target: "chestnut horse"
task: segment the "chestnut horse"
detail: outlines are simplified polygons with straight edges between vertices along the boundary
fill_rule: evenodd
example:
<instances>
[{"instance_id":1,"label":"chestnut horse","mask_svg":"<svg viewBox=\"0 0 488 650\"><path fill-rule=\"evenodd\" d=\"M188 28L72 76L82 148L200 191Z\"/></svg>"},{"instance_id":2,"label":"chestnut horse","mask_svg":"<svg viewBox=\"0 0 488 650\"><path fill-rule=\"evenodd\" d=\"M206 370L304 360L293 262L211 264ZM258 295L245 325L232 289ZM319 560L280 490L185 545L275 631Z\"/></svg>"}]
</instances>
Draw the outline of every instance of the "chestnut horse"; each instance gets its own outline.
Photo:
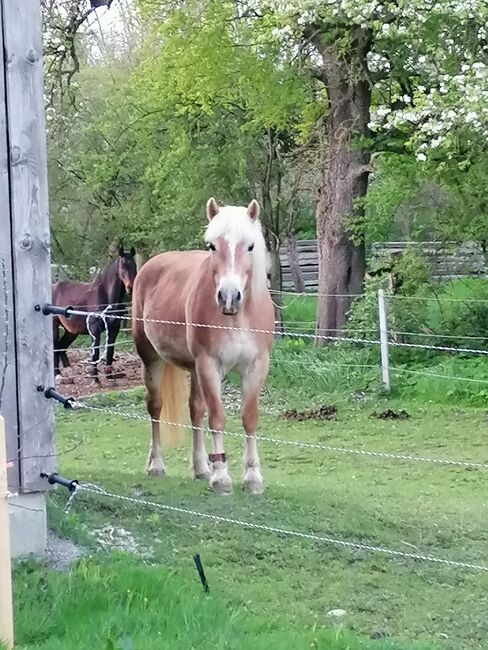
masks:
<instances>
[{"instance_id":1,"label":"chestnut horse","mask_svg":"<svg viewBox=\"0 0 488 650\"><path fill-rule=\"evenodd\" d=\"M59 306L70 306L76 309L97 312L110 307L107 311L106 323L107 349L106 370L108 379L112 376L112 367L115 341L120 330L122 320L118 318L110 318L110 314L122 315L126 313L124 301L126 294L130 294L136 274L135 251L134 247L127 254L121 246L117 258L90 283L65 280L54 283L52 291L52 304ZM72 316L68 318L61 316L53 316L54 366L56 376L60 375L60 360L65 368L70 366L66 350L80 334L88 334L86 317L80 316ZM98 381L97 365L100 357L100 339L105 327L102 319L94 317L89 322L90 331L95 339L91 358L90 374ZM60 337L59 331L61 326L65 333Z\"/></svg>"},{"instance_id":2,"label":"chestnut horse","mask_svg":"<svg viewBox=\"0 0 488 650\"><path fill-rule=\"evenodd\" d=\"M161 476L165 474L160 437L160 418L167 417L177 424L181 424L181 414L171 413L170 405L184 393L190 373L189 411L193 433L192 465L195 478L210 480L210 485L216 493L227 494L232 491L232 482L228 472L223 437L225 422L221 396L221 379L232 369L240 374L243 407L242 422L245 433L244 490L258 495L264 490L256 439L260 390L267 376L274 329L274 311L267 285L265 244L259 220L259 205L254 199L247 208L227 206L220 208L212 197L207 204L208 225L204 236L210 251L165 252L150 259L141 269L134 283L132 325L136 348L142 360L148 412L152 419L152 435L147 469L150 476ZM203 434L203 425L206 412L213 439L213 452L207 458Z\"/></svg>"}]
</instances>

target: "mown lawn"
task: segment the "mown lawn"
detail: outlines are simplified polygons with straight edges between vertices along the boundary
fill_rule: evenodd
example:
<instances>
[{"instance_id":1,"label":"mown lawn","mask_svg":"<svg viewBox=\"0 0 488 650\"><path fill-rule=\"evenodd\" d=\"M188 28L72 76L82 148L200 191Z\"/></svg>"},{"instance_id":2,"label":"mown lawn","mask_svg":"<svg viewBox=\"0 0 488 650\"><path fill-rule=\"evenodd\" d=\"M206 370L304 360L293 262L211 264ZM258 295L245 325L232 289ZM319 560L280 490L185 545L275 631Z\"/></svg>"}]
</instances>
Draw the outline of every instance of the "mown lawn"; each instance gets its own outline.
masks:
<instances>
[{"instance_id":1,"label":"mown lawn","mask_svg":"<svg viewBox=\"0 0 488 650\"><path fill-rule=\"evenodd\" d=\"M110 523L131 531L148 558L128 563L111 563L99 558L85 562L71 575L59 576L22 570L16 580L18 641L21 648L195 648L357 648L411 647L476 648L488 648L488 574L367 553L151 509L81 494L68 517L61 512L67 495L58 490L51 498L51 521L60 532L87 543L90 530ZM487 471L364 457L261 443L261 458L268 491L262 498L251 498L240 491L242 441L230 436L226 443L235 490L230 498L217 498L203 484L189 479L188 447L167 452L168 477L160 481L148 480L143 472L149 431L146 422L78 411L58 414L58 447L61 452L79 440L81 446L58 459L61 471L72 478L95 482L120 493L147 497L158 502L279 527L487 565L488 535L486 527L488 492ZM358 401L330 394L321 400L338 406L337 422L290 422L279 416L264 415L260 429L268 436L362 449L488 462L484 410L369 399ZM263 412L281 411L284 400L290 406L307 406L307 396L298 388L291 393L273 391L266 397ZM138 391L99 398L98 404L143 413L142 394ZM52 623L42 645L38 645L43 629L36 618L22 615L27 597ZM196 551L201 555L210 585L210 596L203 595L191 557ZM411 416L408 420L386 421L370 416L375 410L405 407ZM75 621L77 607L69 608L69 602L80 602L87 625ZM58 586L57 606L50 607L48 595ZM231 431L240 431L237 418L231 417L226 426ZM81 641L65 644L72 626ZM337 620L328 613L338 607L347 613ZM355 641L341 637L341 629L354 634ZM167 622L174 591L172 615L175 624ZM135 594L127 607L127 588ZM127 635L133 645L120 644Z\"/></svg>"}]
</instances>

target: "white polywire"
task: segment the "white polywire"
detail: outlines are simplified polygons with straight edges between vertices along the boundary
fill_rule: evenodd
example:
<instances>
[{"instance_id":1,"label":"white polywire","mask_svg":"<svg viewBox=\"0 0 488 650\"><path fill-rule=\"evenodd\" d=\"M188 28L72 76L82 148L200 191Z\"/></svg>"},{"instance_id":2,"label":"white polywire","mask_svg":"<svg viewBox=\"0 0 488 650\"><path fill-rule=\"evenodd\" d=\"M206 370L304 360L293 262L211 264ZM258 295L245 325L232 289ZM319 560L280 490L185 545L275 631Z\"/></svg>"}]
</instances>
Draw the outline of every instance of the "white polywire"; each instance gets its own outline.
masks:
<instances>
[{"instance_id":1,"label":"white polywire","mask_svg":"<svg viewBox=\"0 0 488 650\"><path fill-rule=\"evenodd\" d=\"M416 336L426 338L435 338L458 339L483 340L487 340L487 336L460 335L449 335L433 333L415 332L398 331L394 330L389 330L388 333L392 335L412 336Z\"/></svg>"},{"instance_id":2,"label":"white polywire","mask_svg":"<svg viewBox=\"0 0 488 650\"><path fill-rule=\"evenodd\" d=\"M107 357L108 347L108 335L107 316L107 312L111 309L111 305L107 305L101 313L97 313L89 312L86 317L86 328L88 333L92 340L91 351L93 357L97 349L100 349L100 345L96 346L96 337L91 330L90 325L90 321L91 317L97 317L101 319L104 326L104 330L106 334L105 339L104 352L97 361L89 360L86 362L95 365L96 365Z\"/></svg>"},{"instance_id":3,"label":"white polywire","mask_svg":"<svg viewBox=\"0 0 488 650\"><path fill-rule=\"evenodd\" d=\"M317 340L324 340L375 345L380 345L380 341L376 340L357 337L347 337L331 336L320 334L301 332L271 330L256 328L242 328L233 326L217 325L205 323L197 323L173 320L135 317L132 319L141 322L148 322L189 327L230 331L245 331L245 332L286 336L298 338L303 338ZM396 347L400 347L416 349L424 349L442 352L447 352L488 355L488 350L484 350L469 348L464 348L413 343L406 343L393 341L389 340L389 345ZM79 312L76 310L69 310L74 315L86 315L86 312ZM115 315L111 318L123 318Z\"/></svg>"},{"instance_id":4,"label":"white polywire","mask_svg":"<svg viewBox=\"0 0 488 650\"><path fill-rule=\"evenodd\" d=\"M346 294L321 293L319 292L305 292L287 291L281 290L269 289L271 294L280 295L289 295L295 297L325 297L348 298L354 298L361 297L365 295L364 293Z\"/></svg>"},{"instance_id":5,"label":"white polywire","mask_svg":"<svg viewBox=\"0 0 488 650\"><path fill-rule=\"evenodd\" d=\"M479 571L488 571L488 566L469 562L452 560L433 556L426 553L415 553L391 549L385 547L346 540L274 526L213 514L151 501L139 498L113 493L97 485L81 483L70 497L69 506L73 504L74 496L84 491L97 495L126 502L140 506L191 516L216 522L229 524L249 529L308 540L325 544L386 555L392 557L428 562L442 565Z\"/></svg>"},{"instance_id":6,"label":"white polywire","mask_svg":"<svg viewBox=\"0 0 488 650\"><path fill-rule=\"evenodd\" d=\"M256 438L260 441L278 445L294 446L302 448L315 449L336 453L341 453L371 457L376 458L383 458L402 461L425 462L449 466L453 466L466 467L480 469L488 469L488 464L478 463L467 461L421 457L403 454L384 452L361 450L325 445L320 443L314 443L280 439L257 434ZM92 406L79 401L75 401L72 406L84 409L100 412L104 412L109 414L127 418L150 422L156 422L170 426L174 426L193 430L193 426L189 424L173 422L164 420L158 420L142 415L134 413L124 412L109 408ZM244 434L226 431L217 431L208 427L202 427L203 430L209 433L222 433L228 436L243 438L249 437Z\"/></svg>"},{"instance_id":7,"label":"white polywire","mask_svg":"<svg viewBox=\"0 0 488 650\"><path fill-rule=\"evenodd\" d=\"M426 372L408 369L406 368L390 367L390 371L417 375L425 377L432 377L434 378L468 382L475 383L488 384L488 380L482 379L463 377Z\"/></svg>"}]
</instances>

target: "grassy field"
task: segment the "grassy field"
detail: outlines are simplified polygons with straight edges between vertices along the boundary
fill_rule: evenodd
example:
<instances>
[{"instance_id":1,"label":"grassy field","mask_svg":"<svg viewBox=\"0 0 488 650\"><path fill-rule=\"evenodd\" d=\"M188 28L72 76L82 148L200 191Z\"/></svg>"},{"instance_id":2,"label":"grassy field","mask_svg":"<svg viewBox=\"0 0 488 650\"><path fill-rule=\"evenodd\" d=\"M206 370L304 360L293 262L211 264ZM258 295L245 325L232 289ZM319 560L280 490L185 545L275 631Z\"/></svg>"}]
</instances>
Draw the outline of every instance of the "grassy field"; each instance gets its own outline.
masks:
<instances>
[{"instance_id":1,"label":"grassy field","mask_svg":"<svg viewBox=\"0 0 488 650\"><path fill-rule=\"evenodd\" d=\"M369 553L126 503L86 493L79 496L69 516L62 511L68 494L56 489L50 497L49 512L52 529L86 547L88 554L71 572L59 573L37 565L21 565L15 570L16 648L26 650L244 649L403 650L460 650L488 648L488 573ZM235 487L232 497L216 498L204 483L191 481L188 463L189 445L167 451L168 476L161 482L147 479L144 470L148 439L148 423L100 412L60 412L57 416L59 470L69 477L97 483L114 492L196 511L301 532L478 564L488 564L486 517L488 498L487 470L393 460L261 442L260 452L267 489L263 497L251 498L240 491L242 447L241 437L228 437L225 443ZM307 340L289 339L276 343L267 391L263 400L261 433L270 437L340 447L488 463L486 404L488 400L488 364L483 356L391 349L392 394L388 399L380 394L377 347L334 344L316 351ZM284 314L286 331L314 332L315 298L286 298ZM425 309L421 320L439 332L447 322L461 335L470 330L456 304L437 302ZM90 402L99 407L145 414L142 388L126 392L101 395ZM325 404L337 406L336 421L290 420L283 417L285 409L315 407ZM203 593L193 562L193 553L201 554L210 586L210 594ZM410 417L404 420L382 420L374 414L385 409L406 409ZM484 341L420 339L417 342L484 347ZM470 300L471 284L453 283L449 296ZM238 416L230 414L226 429L241 432ZM232 385L228 387L227 405L238 406ZM109 551L121 547L131 551L123 555ZM356 333L376 340L375 332ZM338 617L329 612L340 609L346 613Z\"/></svg>"},{"instance_id":2,"label":"grassy field","mask_svg":"<svg viewBox=\"0 0 488 650\"><path fill-rule=\"evenodd\" d=\"M70 515L61 513L67 494L57 491L51 496L50 515L54 528L94 549L94 540L90 533L109 524L130 531L144 557L136 561L108 561L103 554L82 562L75 572L65 576L24 568L16 576L18 648L52 650L60 648L318 648L485 648L488 635L488 574L371 554L141 507L82 494ZM98 413L60 412L57 419L58 448L61 452L79 441L79 448L58 458L61 471L68 476L98 483L119 493L146 497L162 503L283 528L484 564L487 556L486 506L488 499L487 471L378 459L261 443L261 458L268 491L262 498L251 498L240 491L242 440L229 436L226 445L235 488L233 496L219 499L208 491L206 484L189 479L188 448L167 451L168 478L160 481L148 480L143 472L149 431L145 422ZM373 450L488 462L485 411L361 395L323 394L313 379L295 384L294 390L277 389L273 377L262 408L265 413L280 413L285 403L289 407L334 403L338 409L337 422L288 421L278 415L263 415L262 433L278 438ZM142 391L98 397L98 405L143 413ZM200 553L210 582L210 596L202 593L191 556ZM406 408L411 418L388 422L371 416L377 409ZM231 417L226 425L229 431L240 431L237 417ZM337 619L328 612L343 608L345 615ZM83 625L77 613L79 607L90 624ZM35 604L38 617L24 614Z\"/></svg>"}]
</instances>

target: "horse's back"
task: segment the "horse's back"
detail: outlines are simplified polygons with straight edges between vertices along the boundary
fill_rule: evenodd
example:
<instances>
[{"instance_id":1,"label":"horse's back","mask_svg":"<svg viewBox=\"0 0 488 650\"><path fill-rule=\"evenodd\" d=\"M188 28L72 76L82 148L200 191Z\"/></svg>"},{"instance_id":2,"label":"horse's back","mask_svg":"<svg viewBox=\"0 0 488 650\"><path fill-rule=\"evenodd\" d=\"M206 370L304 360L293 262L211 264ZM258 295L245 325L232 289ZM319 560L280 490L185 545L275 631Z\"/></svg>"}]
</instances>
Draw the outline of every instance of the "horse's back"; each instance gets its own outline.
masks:
<instances>
[{"instance_id":1,"label":"horse's back","mask_svg":"<svg viewBox=\"0 0 488 650\"><path fill-rule=\"evenodd\" d=\"M52 301L54 305L61 306L73 305L78 307L89 306L94 307L93 298L96 288L93 283L79 282L71 280L60 280L53 284L52 289Z\"/></svg>"},{"instance_id":2,"label":"horse's back","mask_svg":"<svg viewBox=\"0 0 488 650\"><path fill-rule=\"evenodd\" d=\"M186 296L193 279L201 264L209 256L206 251L188 251L164 252L153 257L143 265L135 279L133 293L133 311L145 310L145 305L152 300L158 303L169 295L173 303L181 301L184 309L184 301L181 297Z\"/></svg>"}]
</instances>

